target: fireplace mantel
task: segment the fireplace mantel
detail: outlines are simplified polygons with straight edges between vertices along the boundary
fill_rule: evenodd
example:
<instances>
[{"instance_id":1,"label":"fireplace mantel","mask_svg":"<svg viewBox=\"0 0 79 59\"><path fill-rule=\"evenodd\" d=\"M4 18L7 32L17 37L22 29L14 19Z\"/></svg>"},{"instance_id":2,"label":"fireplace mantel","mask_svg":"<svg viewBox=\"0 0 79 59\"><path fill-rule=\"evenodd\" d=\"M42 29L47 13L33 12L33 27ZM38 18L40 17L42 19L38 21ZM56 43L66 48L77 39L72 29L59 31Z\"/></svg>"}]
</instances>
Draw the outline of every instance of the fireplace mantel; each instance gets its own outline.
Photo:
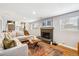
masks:
<instances>
[{"instance_id":1,"label":"fireplace mantel","mask_svg":"<svg viewBox=\"0 0 79 59\"><path fill-rule=\"evenodd\" d=\"M54 29L54 27L41 27L41 29Z\"/></svg>"},{"instance_id":2,"label":"fireplace mantel","mask_svg":"<svg viewBox=\"0 0 79 59\"><path fill-rule=\"evenodd\" d=\"M41 36L40 36L43 41L43 39L50 42L52 41L53 43L53 29L55 28L51 27L42 27L40 30Z\"/></svg>"}]
</instances>

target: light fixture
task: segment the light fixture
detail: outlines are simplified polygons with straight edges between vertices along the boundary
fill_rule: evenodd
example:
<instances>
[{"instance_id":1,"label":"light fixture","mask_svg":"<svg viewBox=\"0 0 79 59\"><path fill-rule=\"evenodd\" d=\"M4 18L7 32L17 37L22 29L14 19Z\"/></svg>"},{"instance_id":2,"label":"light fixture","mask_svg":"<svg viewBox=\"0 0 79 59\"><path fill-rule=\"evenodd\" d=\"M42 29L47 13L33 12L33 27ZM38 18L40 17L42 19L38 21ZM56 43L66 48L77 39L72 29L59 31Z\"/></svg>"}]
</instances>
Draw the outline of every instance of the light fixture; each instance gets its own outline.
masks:
<instances>
[{"instance_id":1,"label":"light fixture","mask_svg":"<svg viewBox=\"0 0 79 59\"><path fill-rule=\"evenodd\" d=\"M26 19L26 17L23 17L23 19Z\"/></svg>"},{"instance_id":2,"label":"light fixture","mask_svg":"<svg viewBox=\"0 0 79 59\"><path fill-rule=\"evenodd\" d=\"M35 13L37 12L33 11L33 15L37 14Z\"/></svg>"}]
</instances>

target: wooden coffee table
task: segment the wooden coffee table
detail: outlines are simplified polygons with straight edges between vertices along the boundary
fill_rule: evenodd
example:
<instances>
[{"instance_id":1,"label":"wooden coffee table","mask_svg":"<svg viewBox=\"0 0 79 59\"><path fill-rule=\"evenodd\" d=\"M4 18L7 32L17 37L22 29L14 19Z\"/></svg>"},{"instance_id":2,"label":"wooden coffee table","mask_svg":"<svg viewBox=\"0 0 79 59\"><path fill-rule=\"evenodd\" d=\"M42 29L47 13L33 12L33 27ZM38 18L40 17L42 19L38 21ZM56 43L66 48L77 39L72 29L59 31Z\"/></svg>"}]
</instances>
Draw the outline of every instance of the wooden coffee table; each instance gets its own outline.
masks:
<instances>
[{"instance_id":1,"label":"wooden coffee table","mask_svg":"<svg viewBox=\"0 0 79 59\"><path fill-rule=\"evenodd\" d=\"M40 43L40 40L25 40L20 43L26 44L27 43L29 48L33 48L34 50L35 47L39 47L38 44L39 41Z\"/></svg>"}]
</instances>

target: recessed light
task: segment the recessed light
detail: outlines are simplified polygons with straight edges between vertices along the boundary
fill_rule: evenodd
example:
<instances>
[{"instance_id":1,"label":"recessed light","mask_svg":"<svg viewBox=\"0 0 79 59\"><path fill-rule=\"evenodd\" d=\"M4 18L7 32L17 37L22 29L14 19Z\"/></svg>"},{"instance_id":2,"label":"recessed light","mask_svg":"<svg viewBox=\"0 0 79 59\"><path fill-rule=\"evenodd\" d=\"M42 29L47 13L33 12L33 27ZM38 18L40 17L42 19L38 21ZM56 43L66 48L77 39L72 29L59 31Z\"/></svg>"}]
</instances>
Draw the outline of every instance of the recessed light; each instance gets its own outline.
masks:
<instances>
[{"instance_id":1,"label":"recessed light","mask_svg":"<svg viewBox=\"0 0 79 59\"><path fill-rule=\"evenodd\" d=\"M33 11L33 15L37 14L35 13L37 12Z\"/></svg>"},{"instance_id":2,"label":"recessed light","mask_svg":"<svg viewBox=\"0 0 79 59\"><path fill-rule=\"evenodd\" d=\"M23 17L23 19L26 19L26 17Z\"/></svg>"}]
</instances>

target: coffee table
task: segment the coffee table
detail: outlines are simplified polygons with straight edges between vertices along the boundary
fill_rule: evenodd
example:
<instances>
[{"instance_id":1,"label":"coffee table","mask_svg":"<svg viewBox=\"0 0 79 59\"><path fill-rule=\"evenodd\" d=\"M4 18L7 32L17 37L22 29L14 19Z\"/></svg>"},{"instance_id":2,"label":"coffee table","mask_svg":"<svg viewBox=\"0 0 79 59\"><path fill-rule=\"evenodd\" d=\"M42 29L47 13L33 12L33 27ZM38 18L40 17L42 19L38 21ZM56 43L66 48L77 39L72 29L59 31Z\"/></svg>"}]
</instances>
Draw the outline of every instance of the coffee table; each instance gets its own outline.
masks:
<instances>
[{"instance_id":1,"label":"coffee table","mask_svg":"<svg viewBox=\"0 0 79 59\"><path fill-rule=\"evenodd\" d=\"M39 47L38 42L41 42L38 40L30 40L26 39L28 40L21 41L21 43L26 44L27 43L29 48L33 48L33 49L37 47Z\"/></svg>"}]
</instances>

